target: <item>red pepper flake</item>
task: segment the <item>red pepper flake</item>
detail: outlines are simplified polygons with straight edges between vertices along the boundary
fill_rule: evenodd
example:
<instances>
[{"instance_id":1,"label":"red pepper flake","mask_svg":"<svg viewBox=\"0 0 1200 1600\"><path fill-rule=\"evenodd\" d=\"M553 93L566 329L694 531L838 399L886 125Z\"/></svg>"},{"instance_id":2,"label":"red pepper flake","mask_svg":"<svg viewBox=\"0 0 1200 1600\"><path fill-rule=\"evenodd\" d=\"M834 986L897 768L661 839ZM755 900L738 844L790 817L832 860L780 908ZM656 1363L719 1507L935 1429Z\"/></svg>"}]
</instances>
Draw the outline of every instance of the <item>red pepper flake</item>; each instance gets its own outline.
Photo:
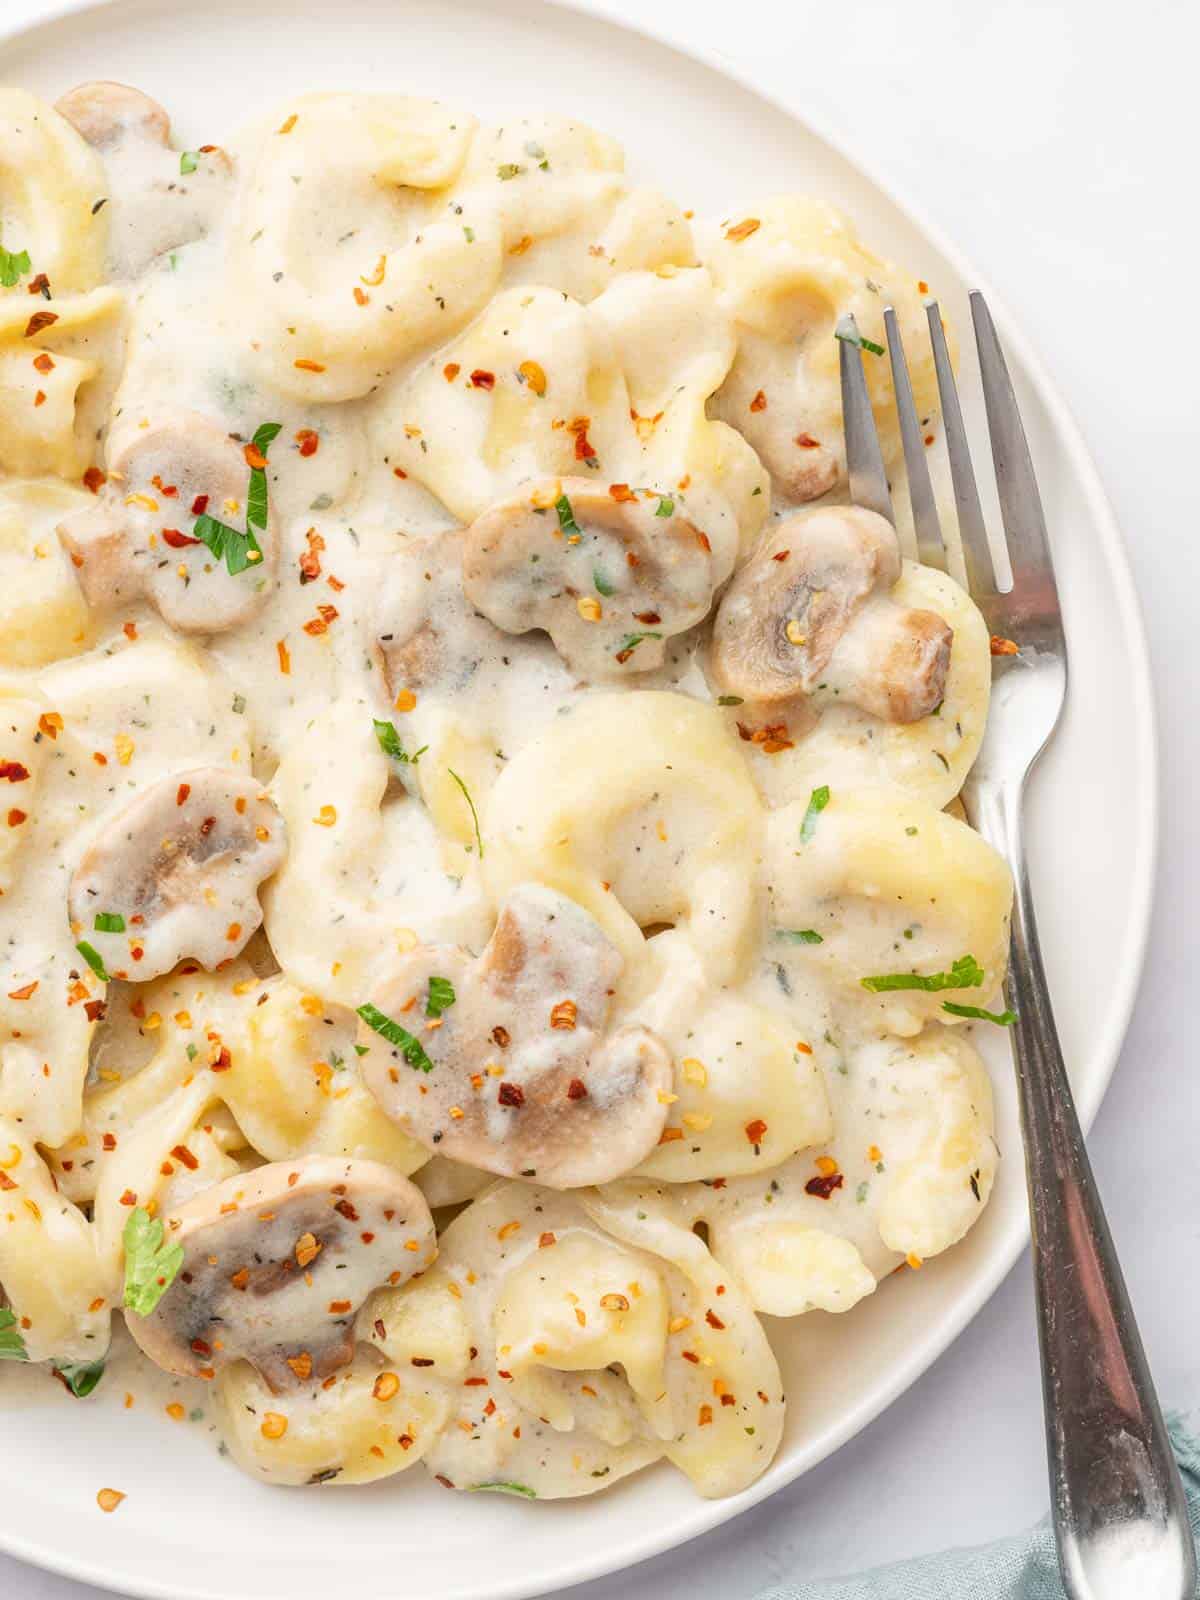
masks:
<instances>
[{"instance_id":1,"label":"red pepper flake","mask_svg":"<svg viewBox=\"0 0 1200 1600\"><path fill-rule=\"evenodd\" d=\"M314 429L300 429L294 436L299 448L300 457L310 457L316 454L319 448L319 435Z\"/></svg>"},{"instance_id":2,"label":"red pepper flake","mask_svg":"<svg viewBox=\"0 0 1200 1600\"><path fill-rule=\"evenodd\" d=\"M328 1310L330 1314L339 1315L344 1313L350 1310L352 1301L346 1299L341 1300L334 1300L329 1303Z\"/></svg>"},{"instance_id":3,"label":"red pepper flake","mask_svg":"<svg viewBox=\"0 0 1200 1600\"><path fill-rule=\"evenodd\" d=\"M474 369L470 375L470 384L474 387L490 391L495 387L495 376L492 372L481 369Z\"/></svg>"},{"instance_id":4,"label":"red pepper flake","mask_svg":"<svg viewBox=\"0 0 1200 1600\"><path fill-rule=\"evenodd\" d=\"M808 1180L805 1185L805 1192L816 1197L827 1200L832 1196L833 1192L844 1185L844 1176L840 1171L826 1174L820 1174Z\"/></svg>"},{"instance_id":5,"label":"red pepper flake","mask_svg":"<svg viewBox=\"0 0 1200 1600\"><path fill-rule=\"evenodd\" d=\"M577 417L567 424L567 428L575 437L574 451L575 459L585 461L595 459L597 452L589 441L587 431L590 425L591 417Z\"/></svg>"},{"instance_id":6,"label":"red pepper flake","mask_svg":"<svg viewBox=\"0 0 1200 1600\"><path fill-rule=\"evenodd\" d=\"M276 645L279 668L282 675L290 675L291 669L290 654L285 640L279 640Z\"/></svg>"},{"instance_id":7,"label":"red pepper flake","mask_svg":"<svg viewBox=\"0 0 1200 1600\"><path fill-rule=\"evenodd\" d=\"M807 449L815 449L820 448L820 442L808 433L804 432L796 437L795 442L800 448Z\"/></svg>"},{"instance_id":8,"label":"red pepper flake","mask_svg":"<svg viewBox=\"0 0 1200 1600\"><path fill-rule=\"evenodd\" d=\"M293 365L295 369L315 373L323 373L326 369L324 365L310 359L304 358L299 358L294 360Z\"/></svg>"},{"instance_id":9,"label":"red pepper flake","mask_svg":"<svg viewBox=\"0 0 1200 1600\"><path fill-rule=\"evenodd\" d=\"M995 657L1008 656L1015 656L1019 654L1019 647L1013 640L1000 636L992 635L989 642L991 655Z\"/></svg>"},{"instance_id":10,"label":"red pepper flake","mask_svg":"<svg viewBox=\"0 0 1200 1600\"><path fill-rule=\"evenodd\" d=\"M461 369L460 364L456 362L450 362L445 365L443 369L443 377L448 383L452 383L458 375Z\"/></svg>"},{"instance_id":11,"label":"red pepper flake","mask_svg":"<svg viewBox=\"0 0 1200 1600\"><path fill-rule=\"evenodd\" d=\"M102 1137L102 1147L105 1152L113 1152L117 1147L117 1138L115 1134L111 1132L106 1132Z\"/></svg>"},{"instance_id":12,"label":"red pepper flake","mask_svg":"<svg viewBox=\"0 0 1200 1600\"><path fill-rule=\"evenodd\" d=\"M508 1030L501 1025L497 1025L491 1032L491 1038L496 1045L501 1048L506 1048L510 1042L511 1037Z\"/></svg>"},{"instance_id":13,"label":"red pepper flake","mask_svg":"<svg viewBox=\"0 0 1200 1600\"><path fill-rule=\"evenodd\" d=\"M790 550L784 550L774 553L771 559L777 562L784 562L790 555Z\"/></svg>"},{"instance_id":14,"label":"red pepper flake","mask_svg":"<svg viewBox=\"0 0 1200 1600\"><path fill-rule=\"evenodd\" d=\"M98 493L100 489L107 481L106 475L99 467L91 466L83 474L82 481L85 487L94 494Z\"/></svg>"},{"instance_id":15,"label":"red pepper flake","mask_svg":"<svg viewBox=\"0 0 1200 1600\"><path fill-rule=\"evenodd\" d=\"M408 476L406 471L399 467L393 467L393 473L399 480L406 480Z\"/></svg>"},{"instance_id":16,"label":"red pepper flake","mask_svg":"<svg viewBox=\"0 0 1200 1600\"><path fill-rule=\"evenodd\" d=\"M161 532L165 543L172 548L179 549L200 544L201 540L187 535L177 529L163 528Z\"/></svg>"},{"instance_id":17,"label":"red pepper flake","mask_svg":"<svg viewBox=\"0 0 1200 1600\"><path fill-rule=\"evenodd\" d=\"M635 613L635 619L644 624L651 625L661 622L661 617L658 612L650 611L646 611L639 613Z\"/></svg>"},{"instance_id":18,"label":"red pepper flake","mask_svg":"<svg viewBox=\"0 0 1200 1600\"><path fill-rule=\"evenodd\" d=\"M38 726L41 733L53 740L57 738L57 734L64 726L64 721L60 713L54 712L42 713L39 719Z\"/></svg>"},{"instance_id":19,"label":"red pepper flake","mask_svg":"<svg viewBox=\"0 0 1200 1600\"><path fill-rule=\"evenodd\" d=\"M756 413L761 412L767 409L767 399L763 390L759 389L754 396L749 406L750 413Z\"/></svg>"},{"instance_id":20,"label":"red pepper flake","mask_svg":"<svg viewBox=\"0 0 1200 1600\"><path fill-rule=\"evenodd\" d=\"M618 503L626 503L636 500L636 495L627 483L617 483L609 486L609 495Z\"/></svg>"},{"instance_id":21,"label":"red pepper flake","mask_svg":"<svg viewBox=\"0 0 1200 1600\"><path fill-rule=\"evenodd\" d=\"M206 494L197 494L194 499L190 508L193 515L197 516L202 515L206 512L210 497Z\"/></svg>"},{"instance_id":22,"label":"red pepper flake","mask_svg":"<svg viewBox=\"0 0 1200 1600\"><path fill-rule=\"evenodd\" d=\"M54 370L55 364L54 360L48 352L42 351L33 361L33 367L40 373L45 375Z\"/></svg>"},{"instance_id":23,"label":"red pepper flake","mask_svg":"<svg viewBox=\"0 0 1200 1600\"><path fill-rule=\"evenodd\" d=\"M355 303L361 307L369 304L370 298L364 289L358 285L354 285L352 292Z\"/></svg>"},{"instance_id":24,"label":"red pepper flake","mask_svg":"<svg viewBox=\"0 0 1200 1600\"><path fill-rule=\"evenodd\" d=\"M767 1132L767 1123L761 1118L747 1123L744 1130L747 1138L753 1145L760 1145L763 1141Z\"/></svg>"},{"instance_id":25,"label":"red pepper flake","mask_svg":"<svg viewBox=\"0 0 1200 1600\"><path fill-rule=\"evenodd\" d=\"M690 1350L680 1351L682 1358L694 1364L699 1364L699 1356Z\"/></svg>"},{"instance_id":26,"label":"red pepper flake","mask_svg":"<svg viewBox=\"0 0 1200 1600\"><path fill-rule=\"evenodd\" d=\"M711 552L711 542L705 533L700 530L695 530L697 541L705 552Z\"/></svg>"},{"instance_id":27,"label":"red pepper flake","mask_svg":"<svg viewBox=\"0 0 1200 1600\"><path fill-rule=\"evenodd\" d=\"M498 1100L501 1105L512 1107L519 1107L524 1104L525 1096L523 1088L519 1085L507 1082L501 1082L498 1093Z\"/></svg>"},{"instance_id":28,"label":"red pepper flake","mask_svg":"<svg viewBox=\"0 0 1200 1600\"><path fill-rule=\"evenodd\" d=\"M55 323L59 318L57 313L42 310L35 313L30 317L26 326L24 336L28 338L33 336Z\"/></svg>"},{"instance_id":29,"label":"red pepper flake","mask_svg":"<svg viewBox=\"0 0 1200 1600\"><path fill-rule=\"evenodd\" d=\"M300 579L301 585L313 581L321 576L320 552L327 548L324 539L314 528L310 528L306 533L307 550L299 556Z\"/></svg>"},{"instance_id":30,"label":"red pepper flake","mask_svg":"<svg viewBox=\"0 0 1200 1600\"><path fill-rule=\"evenodd\" d=\"M725 236L727 241L738 243L749 237L760 228L761 224L760 220L756 218L747 218L741 222L726 229Z\"/></svg>"},{"instance_id":31,"label":"red pepper flake","mask_svg":"<svg viewBox=\"0 0 1200 1600\"><path fill-rule=\"evenodd\" d=\"M40 980L33 980L32 982L8 994L10 1000L22 1001L31 998L38 988Z\"/></svg>"},{"instance_id":32,"label":"red pepper flake","mask_svg":"<svg viewBox=\"0 0 1200 1600\"><path fill-rule=\"evenodd\" d=\"M43 294L46 298L50 298L50 282L45 272L40 272L30 280L27 286L27 291L30 295Z\"/></svg>"},{"instance_id":33,"label":"red pepper flake","mask_svg":"<svg viewBox=\"0 0 1200 1600\"><path fill-rule=\"evenodd\" d=\"M724 1330L726 1326L724 1323L710 1308L705 1311L705 1319L709 1326L717 1330Z\"/></svg>"},{"instance_id":34,"label":"red pepper flake","mask_svg":"<svg viewBox=\"0 0 1200 1600\"><path fill-rule=\"evenodd\" d=\"M11 761L0 762L0 779L5 779L11 783L21 782L30 778L29 769L19 762Z\"/></svg>"},{"instance_id":35,"label":"red pepper flake","mask_svg":"<svg viewBox=\"0 0 1200 1600\"><path fill-rule=\"evenodd\" d=\"M785 723L767 725L758 729L752 729L739 721L736 725L740 737L743 741L752 743L760 747L764 754L772 755L794 747L793 743L788 736L788 729Z\"/></svg>"},{"instance_id":36,"label":"red pepper flake","mask_svg":"<svg viewBox=\"0 0 1200 1600\"><path fill-rule=\"evenodd\" d=\"M919 280L917 285L919 294L926 295L929 293L929 287L926 281L922 280Z\"/></svg>"},{"instance_id":37,"label":"red pepper flake","mask_svg":"<svg viewBox=\"0 0 1200 1600\"><path fill-rule=\"evenodd\" d=\"M28 814L24 811L15 807L9 809L7 813L7 825L11 828L17 827L23 824L27 819Z\"/></svg>"},{"instance_id":38,"label":"red pepper flake","mask_svg":"<svg viewBox=\"0 0 1200 1600\"><path fill-rule=\"evenodd\" d=\"M46 400L46 396L45 391L38 389L35 394L34 401L35 408L44 404Z\"/></svg>"},{"instance_id":39,"label":"red pepper flake","mask_svg":"<svg viewBox=\"0 0 1200 1600\"><path fill-rule=\"evenodd\" d=\"M196 1171L199 1165L198 1159L186 1145L178 1144L171 1149L171 1155L190 1171ZM205 1351L200 1353L209 1353Z\"/></svg>"},{"instance_id":40,"label":"red pepper flake","mask_svg":"<svg viewBox=\"0 0 1200 1600\"><path fill-rule=\"evenodd\" d=\"M577 1006L574 1001L567 999L558 1003L550 1010L550 1025L553 1030L574 1031L577 1025Z\"/></svg>"},{"instance_id":41,"label":"red pepper flake","mask_svg":"<svg viewBox=\"0 0 1200 1600\"><path fill-rule=\"evenodd\" d=\"M133 1207L137 1205L137 1194L127 1187L120 1197L119 1202L122 1206Z\"/></svg>"},{"instance_id":42,"label":"red pepper flake","mask_svg":"<svg viewBox=\"0 0 1200 1600\"><path fill-rule=\"evenodd\" d=\"M346 1198L341 1198L333 1208L349 1221L355 1221L359 1220L359 1214L351 1201Z\"/></svg>"},{"instance_id":43,"label":"red pepper flake","mask_svg":"<svg viewBox=\"0 0 1200 1600\"><path fill-rule=\"evenodd\" d=\"M451 1490L455 1487L452 1481L443 1474L435 1474L435 1480L444 1487Z\"/></svg>"},{"instance_id":44,"label":"red pepper flake","mask_svg":"<svg viewBox=\"0 0 1200 1600\"><path fill-rule=\"evenodd\" d=\"M0 1170L0 1192L10 1192L18 1188L18 1185L8 1177L6 1173Z\"/></svg>"},{"instance_id":45,"label":"red pepper flake","mask_svg":"<svg viewBox=\"0 0 1200 1600\"><path fill-rule=\"evenodd\" d=\"M93 1000L85 1003L84 1010L89 1022L95 1023L104 1019L107 1013L107 1004L102 1000Z\"/></svg>"},{"instance_id":46,"label":"red pepper flake","mask_svg":"<svg viewBox=\"0 0 1200 1600\"><path fill-rule=\"evenodd\" d=\"M191 792L191 785L185 782L178 785L176 797L176 804L181 807L185 804Z\"/></svg>"},{"instance_id":47,"label":"red pepper flake","mask_svg":"<svg viewBox=\"0 0 1200 1600\"><path fill-rule=\"evenodd\" d=\"M227 1047L221 1046L216 1062L210 1063L210 1071L216 1073L230 1070L232 1066L232 1060L230 1052Z\"/></svg>"},{"instance_id":48,"label":"red pepper flake","mask_svg":"<svg viewBox=\"0 0 1200 1600\"><path fill-rule=\"evenodd\" d=\"M243 453L247 466L253 470L264 470L267 465L267 460L254 443L250 442L243 446Z\"/></svg>"},{"instance_id":49,"label":"red pepper flake","mask_svg":"<svg viewBox=\"0 0 1200 1600\"><path fill-rule=\"evenodd\" d=\"M161 492L164 497L171 498L176 497L178 493L178 488L174 485L167 485L162 482L161 475L156 473L152 478L152 484Z\"/></svg>"},{"instance_id":50,"label":"red pepper flake","mask_svg":"<svg viewBox=\"0 0 1200 1600\"><path fill-rule=\"evenodd\" d=\"M539 1248L546 1248L555 1245L557 1241L554 1231L547 1231L540 1234L538 1242Z\"/></svg>"},{"instance_id":51,"label":"red pepper flake","mask_svg":"<svg viewBox=\"0 0 1200 1600\"><path fill-rule=\"evenodd\" d=\"M488 1382L487 1377L477 1376L467 1378L464 1382L464 1387L486 1386Z\"/></svg>"},{"instance_id":52,"label":"red pepper flake","mask_svg":"<svg viewBox=\"0 0 1200 1600\"><path fill-rule=\"evenodd\" d=\"M411 1358L411 1365L416 1368L426 1368L435 1365L433 1358L423 1358L415 1356Z\"/></svg>"},{"instance_id":53,"label":"red pepper flake","mask_svg":"<svg viewBox=\"0 0 1200 1600\"><path fill-rule=\"evenodd\" d=\"M570 1082L567 1089L567 1099L572 1100L578 1100L588 1097L587 1087L581 1079L573 1078Z\"/></svg>"}]
</instances>

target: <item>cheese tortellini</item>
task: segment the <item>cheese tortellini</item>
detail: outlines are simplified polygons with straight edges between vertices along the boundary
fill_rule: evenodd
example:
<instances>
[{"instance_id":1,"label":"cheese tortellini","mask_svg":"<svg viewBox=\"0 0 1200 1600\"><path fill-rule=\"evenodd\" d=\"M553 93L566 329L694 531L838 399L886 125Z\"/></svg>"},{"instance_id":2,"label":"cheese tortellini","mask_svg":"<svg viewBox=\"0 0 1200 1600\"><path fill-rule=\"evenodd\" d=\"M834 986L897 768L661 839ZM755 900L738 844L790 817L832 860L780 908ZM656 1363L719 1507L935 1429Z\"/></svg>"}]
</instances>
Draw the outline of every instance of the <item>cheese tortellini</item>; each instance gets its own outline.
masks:
<instances>
[{"instance_id":1,"label":"cheese tortellini","mask_svg":"<svg viewBox=\"0 0 1200 1600\"><path fill-rule=\"evenodd\" d=\"M986 624L950 578L906 561L886 520L820 497L843 479L834 327L849 312L872 342L888 297L913 335L926 288L877 257L831 207L794 196L707 222L627 175L617 142L577 120L531 116L488 127L452 104L390 92L299 94L221 143L176 151L166 110L132 87L98 82L48 108L20 89L0 93L0 1382L42 1362L85 1398L111 1361L149 1361L206 1396L230 1457L264 1484L350 1486L422 1468L447 1489L577 1497L668 1462L705 1497L739 1493L769 1466L785 1426L781 1371L761 1318L842 1311L961 1240L987 1202L996 1170L990 1083L973 1041L1001 1012L1011 884L1005 864L949 807L983 739L991 671ZM896 455L887 362L863 356L889 460ZM908 349L920 408L935 406L923 340Z\"/></svg>"}]
</instances>

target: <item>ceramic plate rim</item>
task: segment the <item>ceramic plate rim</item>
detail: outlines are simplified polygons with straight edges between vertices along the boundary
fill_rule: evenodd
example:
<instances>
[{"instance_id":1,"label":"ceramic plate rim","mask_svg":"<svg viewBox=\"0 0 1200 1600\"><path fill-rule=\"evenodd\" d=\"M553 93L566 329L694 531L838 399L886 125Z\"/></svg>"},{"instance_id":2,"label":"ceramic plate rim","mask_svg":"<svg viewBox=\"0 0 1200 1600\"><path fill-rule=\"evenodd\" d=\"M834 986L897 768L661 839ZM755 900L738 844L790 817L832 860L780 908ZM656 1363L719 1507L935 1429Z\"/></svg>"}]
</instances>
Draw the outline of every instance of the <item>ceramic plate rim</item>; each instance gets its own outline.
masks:
<instances>
[{"instance_id":1,"label":"ceramic plate rim","mask_svg":"<svg viewBox=\"0 0 1200 1600\"><path fill-rule=\"evenodd\" d=\"M1130 690L1135 709L1136 754L1146 785L1144 826L1135 833L1140 856L1131 873L1130 961L1126 963L1105 1035L1092 1048L1093 1071L1076 1096L1083 1128L1090 1127L1110 1083L1130 1021L1147 953L1160 842L1161 781L1156 709L1145 624L1121 529L1095 465L1069 406L985 275L976 272L964 254L890 176L885 178L844 133L807 108L802 112L717 49L683 42L650 22L611 15L600 0L537 0L549 10L572 13L670 51L721 76L822 141L881 194L940 251L961 278L984 291L1006 349L1017 356L1037 394L1091 517L1091 529L1116 592L1133 675ZM798 1479L873 1422L937 1360L990 1300L1023 1251L1030 1235L1025 1218L1000 1238L989 1262L937 1330L911 1351L867 1397L848 1408L837 1425L807 1440L745 1492L723 1501L698 1501L692 1513L659 1530L624 1542L617 1552L596 1552L538 1577L521 1577L490 1590L487 1600L528 1600L633 1567L715 1529ZM53 1550L0 1524L0 1550L31 1565L79 1581L153 1600L260 1600L254 1589L195 1587L125 1576L113 1564ZM19 44L25 35L78 13L100 14L121 0L49 0L33 14L0 24L0 50ZM171 0L152 0L156 10Z\"/></svg>"}]
</instances>

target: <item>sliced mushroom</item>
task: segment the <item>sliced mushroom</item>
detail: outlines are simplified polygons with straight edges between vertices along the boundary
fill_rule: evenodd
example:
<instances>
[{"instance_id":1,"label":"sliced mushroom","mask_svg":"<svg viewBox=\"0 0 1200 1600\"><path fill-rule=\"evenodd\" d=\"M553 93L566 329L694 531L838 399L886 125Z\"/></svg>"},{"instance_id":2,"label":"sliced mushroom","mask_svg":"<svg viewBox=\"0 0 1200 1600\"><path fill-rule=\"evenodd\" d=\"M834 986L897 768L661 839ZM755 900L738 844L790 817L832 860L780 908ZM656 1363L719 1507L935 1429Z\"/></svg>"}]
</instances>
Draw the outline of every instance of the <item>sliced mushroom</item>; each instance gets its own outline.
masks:
<instances>
[{"instance_id":1,"label":"sliced mushroom","mask_svg":"<svg viewBox=\"0 0 1200 1600\"><path fill-rule=\"evenodd\" d=\"M431 1215L418 1189L392 1169L374 1162L315 1156L292 1162L273 1163L231 1178L193 1197L166 1218L165 1241L183 1248L184 1259L175 1278L148 1317L126 1311L127 1322L138 1345L161 1369L181 1375L210 1378L222 1367L241 1359L251 1363L274 1392L311 1385L350 1363L355 1352L355 1313L375 1287L401 1284L431 1265L437 1251Z\"/></svg>"},{"instance_id":2,"label":"sliced mushroom","mask_svg":"<svg viewBox=\"0 0 1200 1600\"><path fill-rule=\"evenodd\" d=\"M463 591L493 623L510 634L546 629L561 656L574 671L590 678L654 670L664 662L665 640L698 624L709 612L716 581L709 538L685 517L677 495L616 485L602 488L582 478L539 481L487 510L466 530L463 563Z\"/></svg>"},{"instance_id":3,"label":"sliced mushroom","mask_svg":"<svg viewBox=\"0 0 1200 1600\"><path fill-rule=\"evenodd\" d=\"M829 507L797 513L778 524L731 583L716 615L710 661L713 679L720 691L769 705L818 695L837 697L889 722L910 723L930 714L943 698L953 636L943 619L932 612L905 608L892 601L889 592L900 576L901 562L895 529L880 515L858 507Z\"/></svg>"},{"instance_id":4,"label":"sliced mushroom","mask_svg":"<svg viewBox=\"0 0 1200 1600\"><path fill-rule=\"evenodd\" d=\"M161 105L137 89L115 82L95 81L76 86L58 101L56 109L103 158L112 191L102 199L109 205L111 267L116 277L134 276L165 251L186 244L207 232L227 194L233 167L226 152L210 144L194 151L176 152L170 145L170 119Z\"/></svg>"},{"instance_id":5,"label":"sliced mushroom","mask_svg":"<svg viewBox=\"0 0 1200 1600\"><path fill-rule=\"evenodd\" d=\"M446 1157L501 1175L531 1178L560 1189L603 1182L630 1170L656 1146L664 1124L672 1075L671 1056L658 1038L644 1027L630 1026L604 1036L609 997L623 968L622 958L592 917L566 896L534 884L522 884L507 898L489 944L475 961L458 947L418 947L405 957L373 998L375 1010L359 1031L364 1078L386 1112L414 1137Z\"/></svg>"},{"instance_id":6,"label":"sliced mushroom","mask_svg":"<svg viewBox=\"0 0 1200 1600\"><path fill-rule=\"evenodd\" d=\"M463 593L462 572L463 535L459 531L410 541L384 564L374 605L373 636L390 702L404 689L417 691L439 686L450 690L461 689L503 640L491 623L481 617Z\"/></svg>"},{"instance_id":7,"label":"sliced mushroom","mask_svg":"<svg viewBox=\"0 0 1200 1600\"><path fill-rule=\"evenodd\" d=\"M281 864L286 852L286 827L275 805L252 778L213 766L170 775L150 786L105 821L73 872L67 896L73 932L99 954L110 977L144 982L170 971L182 959L190 956L210 970L238 955L263 920L257 889Z\"/></svg>"},{"instance_id":8,"label":"sliced mushroom","mask_svg":"<svg viewBox=\"0 0 1200 1600\"><path fill-rule=\"evenodd\" d=\"M247 549L247 566L238 572L236 554L219 556L194 534L196 521L203 512L242 536L245 532L250 468L247 450L209 418L179 410L142 429L131 430L109 455L109 481L95 502L59 523L59 536L74 564L83 594L91 607L108 610L145 597L173 627L186 632L213 634L239 626L258 612L268 599L277 567L279 542L274 515L268 510L267 526L255 533L261 556Z\"/></svg>"}]
</instances>

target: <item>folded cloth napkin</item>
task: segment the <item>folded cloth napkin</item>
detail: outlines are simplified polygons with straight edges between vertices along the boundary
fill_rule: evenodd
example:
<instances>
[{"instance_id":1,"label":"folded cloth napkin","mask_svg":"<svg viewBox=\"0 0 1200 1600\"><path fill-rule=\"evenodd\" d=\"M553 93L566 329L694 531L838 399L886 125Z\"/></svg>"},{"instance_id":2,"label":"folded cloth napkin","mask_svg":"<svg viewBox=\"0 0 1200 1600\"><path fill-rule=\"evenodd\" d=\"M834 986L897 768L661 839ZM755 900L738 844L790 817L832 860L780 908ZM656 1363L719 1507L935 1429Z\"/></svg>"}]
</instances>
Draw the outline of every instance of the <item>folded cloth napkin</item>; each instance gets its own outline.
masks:
<instances>
[{"instance_id":1,"label":"folded cloth napkin","mask_svg":"<svg viewBox=\"0 0 1200 1600\"><path fill-rule=\"evenodd\" d=\"M762 1593L757 1600L1066 1600L1059 1573L1052 1530L1048 1518L1026 1533L981 1546L920 1557L857 1575L812 1583L786 1582ZM1167 1421L1183 1479L1193 1537L1200 1535L1200 1442L1176 1416ZM1155 1600L1155 1596L1130 1596L1130 1600Z\"/></svg>"}]
</instances>

